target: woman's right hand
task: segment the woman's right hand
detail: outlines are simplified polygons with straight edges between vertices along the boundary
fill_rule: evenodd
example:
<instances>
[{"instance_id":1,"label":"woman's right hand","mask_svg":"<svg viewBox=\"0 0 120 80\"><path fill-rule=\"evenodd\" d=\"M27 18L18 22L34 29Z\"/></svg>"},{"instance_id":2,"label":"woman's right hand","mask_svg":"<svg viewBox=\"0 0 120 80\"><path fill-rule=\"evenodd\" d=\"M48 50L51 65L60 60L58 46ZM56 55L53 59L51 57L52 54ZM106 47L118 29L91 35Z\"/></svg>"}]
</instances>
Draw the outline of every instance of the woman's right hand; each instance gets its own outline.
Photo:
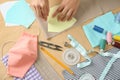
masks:
<instances>
[{"instance_id":1,"label":"woman's right hand","mask_svg":"<svg viewBox=\"0 0 120 80\"><path fill-rule=\"evenodd\" d=\"M37 17L41 18L45 20L47 20L47 16L49 15L49 1L47 0L32 0L32 3L31 4L34 9L35 13L36 13Z\"/></svg>"}]
</instances>

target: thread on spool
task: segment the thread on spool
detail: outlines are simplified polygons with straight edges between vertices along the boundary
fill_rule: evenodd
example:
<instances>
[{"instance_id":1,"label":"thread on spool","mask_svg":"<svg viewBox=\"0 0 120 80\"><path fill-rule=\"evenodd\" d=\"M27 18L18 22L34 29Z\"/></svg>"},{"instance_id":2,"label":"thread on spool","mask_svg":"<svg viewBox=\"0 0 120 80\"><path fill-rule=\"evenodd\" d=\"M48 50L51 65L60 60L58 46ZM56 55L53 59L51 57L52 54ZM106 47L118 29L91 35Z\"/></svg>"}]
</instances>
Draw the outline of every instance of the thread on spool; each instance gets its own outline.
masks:
<instances>
[{"instance_id":1,"label":"thread on spool","mask_svg":"<svg viewBox=\"0 0 120 80\"><path fill-rule=\"evenodd\" d=\"M101 39L100 42L100 46L99 44L100 48L100 52L101 51L105 50L106 46L106 40L105 39Z\"/></svg>"},{"instance_id":2,"label":"thread on spool","mask_svg":"<svg viewBox=\"0 0 120 80\"><path fill-rule=\"evenodd\" d=\"M111 32L107 32L106 38L108 45L111 45L112 41L112 33Z\"/></svg>"},{"instance_id":3,"label":"thread on spool","mask_svg":"<svg viewBox=\"0 0 120 80\"><path fill-rule=\"evenodd\" d=\"M114 37L113 35L113 39L117 41L120 41L120 36L119 35L115 35Z\"/></svg>"},{"instance_id":4,"label":"thread on spool","mask_svg":"<svg viewBox=\"0 0 120 80\"><path fill-rule=\"evenodd\" d=\"M112 46L113 46L120 49L120 43L116 41L114 41L113 43L112 41Z\"/></svg>"},{"instance_id":5,"label":"thread on spool","mask_svg":"<svg viewBox=\"0 0 120 80\"><path fill-rule=\"evenodd\" d=\"M94 25L93 30L94 30L100 33L106 34L108 32L106 31L102 28L96 25Z\"/></svg>"}]
</instances>

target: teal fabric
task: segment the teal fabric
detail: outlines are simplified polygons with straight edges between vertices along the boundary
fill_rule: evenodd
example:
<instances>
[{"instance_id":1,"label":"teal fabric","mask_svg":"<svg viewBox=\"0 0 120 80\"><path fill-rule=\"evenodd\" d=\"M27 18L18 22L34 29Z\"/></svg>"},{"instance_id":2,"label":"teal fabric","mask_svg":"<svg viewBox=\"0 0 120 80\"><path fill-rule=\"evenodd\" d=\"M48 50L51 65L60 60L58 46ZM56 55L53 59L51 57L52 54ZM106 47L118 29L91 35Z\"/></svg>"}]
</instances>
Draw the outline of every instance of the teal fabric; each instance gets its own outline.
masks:
<instances>
[{"instance_id":1,"label":"teal fabric","mask_svg":"<svg viewBox=\"0 0 120 80\"><path fill-rule=\"evenodd\" d=\"M111 33L116 34L120 32L120 24L116 23L115 20L114 14L111 12L109 12L105 14L96 18L90 23L86 25L83 26L83 29L92 47L100 46L99 45L99 43L102 38L105 39L106 37L106 35L104 34L99 33L93 30L92 27L95 25L99 26L105 30L108 31L113 32Z\"/></svg>"},{"instance_id":2,"label":"teal fabric","mask_svg":"<svg viewBox=\"0 0 120 80\"><path fill-rule=\"evenodd\" d=\"M6 15L6 17L5 21L8 23L18 24L23 26L27 28L29 28L31 24L32 24L35 19L35 17L34 13L30 7L29 7L28 3L24 0L20 0L14 4L8 11Z\"/></svg>"}]
</instances>

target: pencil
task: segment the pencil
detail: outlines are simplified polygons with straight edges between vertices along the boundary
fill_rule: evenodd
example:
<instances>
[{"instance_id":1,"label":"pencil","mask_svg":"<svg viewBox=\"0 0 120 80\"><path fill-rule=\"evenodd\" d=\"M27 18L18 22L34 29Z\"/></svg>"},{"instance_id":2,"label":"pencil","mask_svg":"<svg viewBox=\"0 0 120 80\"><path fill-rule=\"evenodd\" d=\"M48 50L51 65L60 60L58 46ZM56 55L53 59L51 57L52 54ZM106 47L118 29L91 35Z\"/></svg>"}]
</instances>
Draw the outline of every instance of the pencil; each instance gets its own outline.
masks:
<instances>
[{"instance_id":1,"label":"pencil","mask_svg":"<svg viewBox=\"0 0 120 80\"><path fill-rule=\"evenodd\" d=\"M67 66L61 62L56 58L49 52L45 49L46 48L41 47L41 50L50 57L55 61L66 70L71 74L74 75L74 72Z\"/></svg>"}]
</instances>

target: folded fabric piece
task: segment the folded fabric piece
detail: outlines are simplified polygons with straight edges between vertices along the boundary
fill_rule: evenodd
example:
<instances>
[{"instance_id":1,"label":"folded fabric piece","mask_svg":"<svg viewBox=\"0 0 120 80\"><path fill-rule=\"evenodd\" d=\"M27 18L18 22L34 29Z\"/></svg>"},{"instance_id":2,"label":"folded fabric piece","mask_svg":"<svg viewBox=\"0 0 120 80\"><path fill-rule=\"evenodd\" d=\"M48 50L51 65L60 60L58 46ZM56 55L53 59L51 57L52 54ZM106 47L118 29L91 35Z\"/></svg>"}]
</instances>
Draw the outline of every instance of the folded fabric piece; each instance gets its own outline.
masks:
<instances>
[{"instance_id":1,"label":"folded fabric piece","mask_svg":"<svg viewBox=\"0 0 120 80\"><path fill-rule=\"evenodd\" d=\"M120 25L115 22L115 18L113 13L111 12L109 12L101 16L94 19L94 21L88 24L83 26L84 31L92 47L94 47L98 46L101 39L106 37L106 35L104 34L99 33L93 30L93 26L96 25L104 29L104 30L112 32L114 34L116 34L120 32Z\"/></svg>"},{"instance_id":2,"label":"folded fabric piece","mask_svg":"<svg viewBox=\"0 0 120 80\"><path fill-rule=\"evenodd\" d=\"M0 5L0 11L5 21L6 17L7 11L18 1L8 1L10 2L6 2ZM19 24L15 24L7 23L5 22L5 25L8 26L19 26Z\"/></svg>"},{"instance_id":3,"label":"folded fabric piece","mask_svg":"<svg viewBox=\"0 0 120 80\"><path fill-rule=\"evenodd\" d=\"M27 2L24 0L20 0L14 4L7 12L5 21L8 23L17 24L21 25L27 28L29 28L32 23L34 22L35 18L34 12L32 10L29 6Z\"/></svg>"},{"instance_id":4,"label":"folded fabric piece","mask_svg":"<svg viewBox=\"0 0 120 80\"><path fill-rule=\"evenodd\" d=\"M31 67L27 72L23 78L20 78L14 77L14 80L43 80L43 79L40 74L37 70L35 66L33 64ZM10 56L6 55L2 58L2 61L7 68L8 65L8 57Z\"/></svg>"},{"instance_id":5,"label":"folded fabric piece","mask_svg":"<svg viewBox=\"0 0 120 80\"><path fill-rule=\"evenodd\" d=\"M38 52L37 44L38 46L37 41L37 37L36 35L32 35L27 33L23 33L23 34L12 48L9 50L8 55L9 55L8 62L8 71L7 71L9 75L18 77L23 78L26 73L36 60L37 58L37 50Z\"/></svg>"},{"instance_id":6,"label":"folded fabric piece","mask_svg":"<svg viewBox=\"0 0 120 80\"><path fill-rule=\"evenodd\" d=\"M55 6L51 8L50 7L50 11L47 22L48 22L48 31L51 32L59 32L64 31L64 30L69 28L73 26L73 25L76 21L75 17L74 19L73 17L72 20L63 22L62 21L58 21L56 16L54 19L52 16L55 11L58 7L59 6Z\"/></svg>"},{"instance_id":7,"label":"folded fabric piece","mask_svg":"<svg viewBox=\"0 0 120 80\"><path fill-rule=\"evenodd\" d=\"M96 55L96 56L92 58L92 62L91 65L88 66L84 68L80 69L79 70L76 66L72 66L71 68L74 72L76 75L77 76L74 76L70 74L66 71L64 69L63 74L63 75L65 79L66 80L79 80L79 79L83 74L88 73L89 73L94 76L95 80L99 80L100 77L107 64L110 60L112 58L108 57L104 57L100 55ZM112 66L109 70L109 71L105 77L104 80L120 80L120 66L119 62L120 64L120 59L117 59L112 65ZM107 51L115 54L119 51L120 51L120 49L114 48L111 49Z\"/></svg>"}]
</instances>

